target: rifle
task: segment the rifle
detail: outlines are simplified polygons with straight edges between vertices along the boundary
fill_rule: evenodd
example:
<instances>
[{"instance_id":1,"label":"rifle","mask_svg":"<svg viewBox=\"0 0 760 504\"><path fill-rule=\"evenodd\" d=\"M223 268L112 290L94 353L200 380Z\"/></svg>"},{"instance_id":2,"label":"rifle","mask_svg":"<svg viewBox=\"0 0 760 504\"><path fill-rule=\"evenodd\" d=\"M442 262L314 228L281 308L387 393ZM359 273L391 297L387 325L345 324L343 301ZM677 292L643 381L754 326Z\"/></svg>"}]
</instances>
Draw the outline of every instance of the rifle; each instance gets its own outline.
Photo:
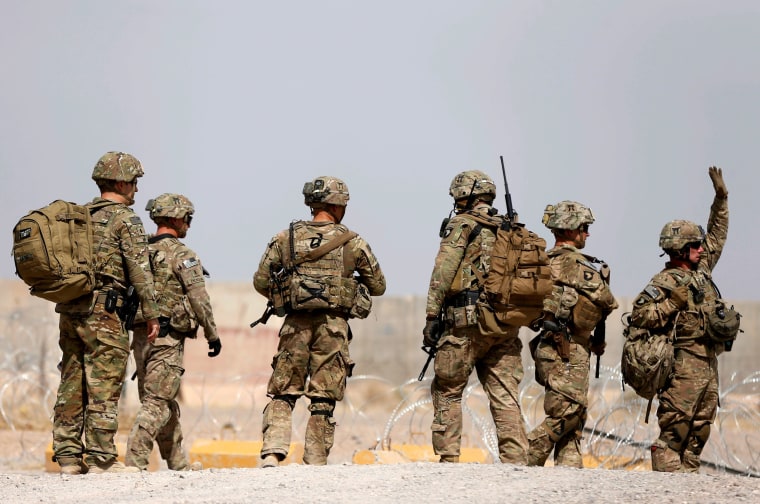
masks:
<instances>
[{"instance_id":1,"label":"rifle","mask_svg":"<svg viewBox=\"0 0 760 504\"><path fill-rule=\"evenodd\" d=\"M118 314L124 323L124 325L127 330L131 330L134 324L134 320L140 303L139 297L133 285L130 285L127 290L122 306L118 310Z\"/></svg>"},{"instance_id":2,"label":"rifle","mask_svg":"<svg viewBox=\"0 0 760 504\"><path fill-rule=\"evenodd\" d=\"M269 301L262 316L257 320L251 323L250 325L251 329L260 323L266 325L270 317L276 313L272 302Z\"/></svg>"},{"instance_id":3,"label":"rifle","mask_svg":"<svg viewBox=\"0 0 760 504\"><path fill-rule=\"evenodd\" d=\"M443 309L440 310L438 317L439 324L438 327L438 332L434 336L434 340L436 344L429 347L424 345L420 348L428 355L428 357L418 377L418 381L422 381L427 370L431 362L434 358L437 351L437 342L441 337L444 331L445 325L443 314Z\"/></svg>"},{"instance_id":4,"label":"rifle","mask_svg":"<svg viewBox=\"0 0 760 504\"><path fill-rule=\"evenodd\" d=\"M505 189L505 200L507 211L506 215L508 219L503 225L505 230L509 230L514 220L515 213L513 208L511 196L508 185L503 157L504 156L500 156L501 167L502 171Z\"/></svg>"},{"instance_id":5,"label":"rifle","mask_svg":"<svg viewBox=\"0 0 760 504\"><path fill-rule=\"evenodd\" d=\"M545 319L543 322L543 330L541 334L542 338L546 337L547 333L551 335L555 344L555 348L560 358L565 362L569 362L570 350L569 346L571 338L567 325L567 322L563 320L556 320Z\"/></svg>"},{"instance_id":6,"label":"rifle","mask_svg":"<svg viewBox=\"0 0 760 504\"><path fill-rule=\"evenodd\" d=\"M592 346L601 346L604 344L606 337L606 316L604 316L597 324L594 330L591 341L592 341ZM595 378L598 379L600 375L600 361L601 355L597 354L596 357L596 361Z\"/></svg>"}]
</instances>

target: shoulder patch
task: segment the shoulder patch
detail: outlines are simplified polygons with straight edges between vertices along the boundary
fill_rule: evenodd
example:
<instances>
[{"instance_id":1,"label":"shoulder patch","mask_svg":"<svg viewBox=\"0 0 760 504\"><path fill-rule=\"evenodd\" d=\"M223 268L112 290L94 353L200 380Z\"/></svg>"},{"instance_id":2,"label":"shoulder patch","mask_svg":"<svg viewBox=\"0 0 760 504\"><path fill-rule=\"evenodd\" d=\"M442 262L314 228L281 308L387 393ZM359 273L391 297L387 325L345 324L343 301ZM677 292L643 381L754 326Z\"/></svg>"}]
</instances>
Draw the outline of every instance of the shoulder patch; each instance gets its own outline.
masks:
<instances>
[{"instance_id":1,"label":"shoulder patch","mask_svg":"<svg viewBox=\"0 0 760 504\"><path fill-rule=\"evenodd\" d=\"M182 262L183 267L187 269L189 269L199 264L199 262L197 258L190 258L192 259L187 259Z\"/></svg>"},{"instance_id":2,"label":"shoulder patch","mask_svg":"<svg viewBox=\"0 0 760 504\"><path fill-rule=\"evenodd\" d=\"M653 299L657 299L660 295L661 294L659 289L653 285L649 284L651 285L647 285L643 291L646 295Z\"/></svg>"},{"instance_id":3,"label":"shoulder patch","mask_svg":"<svg viewBox=\"0 0 760 504\"><path fill-rule=\"evenodd\" d=\"M142 225L142 223L140 217L135 215L136 216L132 216L129 220L131 224L136 225Z\"/></svg>"}]
</instances>

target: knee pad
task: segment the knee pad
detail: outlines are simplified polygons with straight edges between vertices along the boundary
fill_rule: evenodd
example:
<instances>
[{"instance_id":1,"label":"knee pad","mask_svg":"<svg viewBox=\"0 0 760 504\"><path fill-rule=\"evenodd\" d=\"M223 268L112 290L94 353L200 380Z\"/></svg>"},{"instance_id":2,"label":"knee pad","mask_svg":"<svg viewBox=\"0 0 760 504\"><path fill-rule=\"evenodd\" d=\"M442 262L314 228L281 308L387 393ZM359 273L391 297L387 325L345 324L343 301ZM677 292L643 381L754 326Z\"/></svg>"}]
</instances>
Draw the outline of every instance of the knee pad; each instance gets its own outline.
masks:
<instances>
[{"instance_id":1,"label":"knee pad","mask_svg":"<svg viewBox=\"0 0 760 504\"><path fill-rule=\"evenodd\" d=\"M312 415L319 415L327 417L332 417L334 409L336 404L334 400L321 398L313 398L308 408Z\"/></svg>"}]
</instances>

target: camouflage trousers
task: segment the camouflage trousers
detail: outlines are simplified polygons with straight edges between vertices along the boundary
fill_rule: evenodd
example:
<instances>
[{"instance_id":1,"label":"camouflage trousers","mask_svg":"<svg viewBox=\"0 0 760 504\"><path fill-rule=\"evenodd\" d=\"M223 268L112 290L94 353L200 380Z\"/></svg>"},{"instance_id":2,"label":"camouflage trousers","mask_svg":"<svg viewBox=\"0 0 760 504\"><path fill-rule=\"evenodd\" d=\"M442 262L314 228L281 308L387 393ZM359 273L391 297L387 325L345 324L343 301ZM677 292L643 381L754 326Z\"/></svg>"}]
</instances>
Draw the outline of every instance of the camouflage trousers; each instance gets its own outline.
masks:
<instances>
[{"instance_id":1,"label":"camouflage trousers","mask_svg":"<svg viewBox=\"0 0 760 504\"><path fill-rule=\"evenodd\" d=\"M54 408L53 435L53 446L54 458L60 462L65 459L69 463L79 459L90 465L106 465L117 458L114 437L118 428L118 406L126 371L129 349L129 337L117 315L106 312L102 303L97 303L92 314L61 313L59 323L59 345L62 351L61 379Z\"/></svg>"},{"instance_id":2,"label":"camouflage trousers","mask_svg":"<svg viewBox=\"0 0 760 504\"><path fill-rule=\"evenodd\" d=\"M718 365L716 357L701 357L680 349L676 349L672 379L659 396L659 405L657 413L660 430L659 438L652 444L652 463L654 471L676 472L698 472L701 463L700 458L703 449L708 440L712 424L716 416L719 397Z\"/></svg>"},{"instance_id":3,"label":"camouflage trousers","mask_svg":"<svg viewBox=\"0 0 760 504\"><path fill-rule=\"evenodd\" d=\"M554 451L554 465L582 468L583 464L580 443L587 414L589 379L590 351L583 345L570 342L569 360L565 362L559 356L553 342L542 340L537 347L535 358L536 373L545 383L544 411L546 416L542 423L528 434L529 443L528 464L543 466L550 454Z\"/></svg>"},{"instance_id":4,"label":"camouflage trousers","mask_svg":"<svg viewBox=\"0 0 760 504\"><path fill-rule=\"evenodd\" d=\"M462 432L462 396L474 368L488 400L495 425L501 463L526 464L528 443L518 398L518 387L524 375L521 356L522 342L517 336L517 329L508 334L493 336L482 336L477 326L456 329L441 338L435 357L434 367L435 375L431 387L434 410L432 426L432 444L435 452L442 461L459 462Z\"/></svg>"},{"instance_id":5,"label":"camouflage trousers","mask_svg":"<svg viewBox=\"0 0 760 504\"><path fill-rule=\"evenodd\" d=\"M189 464L187 455L182 445L183 437L180 422L180 409L177 400L183 373L184 336L173 331L156 339L152 345L147 345L147 328L144 324L135 327L133 335L133 352L135 357L138 381L138 388L141 404L128 439L126 455L126 464L143 470L147 469L154 442L158 445L160 454L170 470L184 470Z\"/></svg>"},{"instance_id":6,"label":"camouflage trousers","mask_svg":"<svg viewBox=\"0 0 760 504\"><path fill-rule=\"evenodd\" d=\"M294 312L286 317L280 332L278 350L272 361L273 372L270 378L267 391L272 401L264 408L263 421L263 443L261 455L275 454L282 459L287 455L290 445L292 425L292 411L298 398L305 395L312 401L309 408L311 414L306 428L304 450L304 463L324 466L334 442L335 422L333 415L336 402L343 399L347 379L351 374L353 364L349 357L350 328L345 317L325 313L305 312Z\"/></svg>"}]
</instances>

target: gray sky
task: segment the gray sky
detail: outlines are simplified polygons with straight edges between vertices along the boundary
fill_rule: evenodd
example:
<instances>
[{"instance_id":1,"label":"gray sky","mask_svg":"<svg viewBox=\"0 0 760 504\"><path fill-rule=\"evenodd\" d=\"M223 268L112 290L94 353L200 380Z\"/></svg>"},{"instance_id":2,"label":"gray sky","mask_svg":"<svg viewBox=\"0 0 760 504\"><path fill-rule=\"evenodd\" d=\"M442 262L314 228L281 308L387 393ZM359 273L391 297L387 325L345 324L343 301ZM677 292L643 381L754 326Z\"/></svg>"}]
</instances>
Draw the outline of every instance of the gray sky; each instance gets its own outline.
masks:
<instances>
[{"instance_id":1,"label":"gray sky","mask_svg":"<svg viewBox=\"0 0 760 504\"><path fill-rule=\"evenodd\" d=\"M457 172L468 169L486 170L498 185L497 208L505 209L498 155L505 157L513 202L527 226L550 239L540 220L545 204L573 198L590 206L597 217L585 252L609 261L615 295L634 296L663 264L656 242L663 223L680 217L706 223L712 192L707 167L721 165L730 193L731 222L729 242L714 275L726 299L759 299L754 253L759 244L751 211L760 176L756 166L760 117L760 1L455 1L198 1L184 0L84 1L0 0L0 176L2 220L9 252L12 226L25 212L60 198L82 203L98 193L89 175L97 159L108 150L122 150L138 156L145 168L135 207L150 232L154 228L143 209L148 199L164 192L182 192L193 200L197 213L187 240L217 281L249 282L269 238L293 219L309 217L300 192L304 182L324 173L344 178L352 192L345 223L369 240L387 276L389 295L425 294L437 246L439 224L452 208L447 186ZM0 277L14 277L11 255L0 264Z\"/></svg>"}]
</instances>

